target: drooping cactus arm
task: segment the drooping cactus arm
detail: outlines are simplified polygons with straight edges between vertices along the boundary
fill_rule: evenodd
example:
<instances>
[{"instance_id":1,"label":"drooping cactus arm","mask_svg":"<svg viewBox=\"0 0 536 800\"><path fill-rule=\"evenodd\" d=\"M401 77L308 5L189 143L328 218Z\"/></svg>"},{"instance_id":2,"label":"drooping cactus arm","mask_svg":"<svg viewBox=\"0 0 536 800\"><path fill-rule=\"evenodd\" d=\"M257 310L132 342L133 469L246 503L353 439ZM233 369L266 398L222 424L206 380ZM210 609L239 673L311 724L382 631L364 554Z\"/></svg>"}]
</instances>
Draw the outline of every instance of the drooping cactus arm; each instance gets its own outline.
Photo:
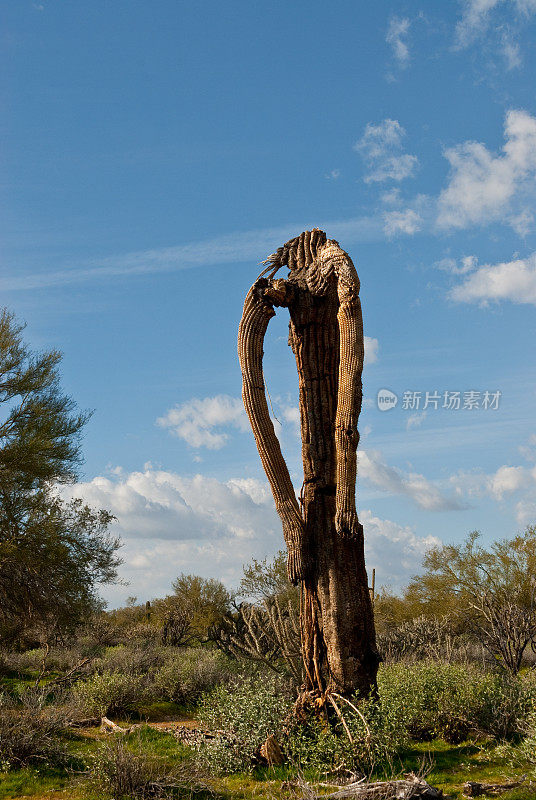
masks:
<instances>
[{"instance_id":1,"label":"drooping cactus arm","mask_svg":"<svg viewBox=\"0 0 536 800\"><path fill-rule=\"evenodd\" d=\"M336 509L335 526L338 534L352 538L358 536L360 529L355 504L356 472L356 453L359 437L357 425L362 403L362 374L364 355L364 344L361 306L359 296L360 282L353 263L347 253L341 249L335 240L327 240L317 251L315 259L308 268L307 281L310 290L317 295L324 293L330 281L336 280L339 303L338 320L340 340L339 374L335 426L336 464Z\"/></svg>"},{"instance_id":2,"label":"drooping cactus arm","mask_svg":"<svg viewBox=\"0 0 536 800\"><path fill-rule=\"evenodd\" d=\"M242 394L245 408L251 424L259 454L273 493L276 509L282 521L283 531L288 553L287 567L290 580L295 583L303 579L307 568L304 521L300 513L294 490L269 413L266 399L262 365L264 336L270 319L275 315L273 306L263 295L261 285L265 286L268 281L258 281L250 290L247 295L239 328L238 343L238 354L242 372L243 384Z\"/></svg>"},{"instance_id":3,"label":"drooping cactus arm","mask_svg":"<svg viewBox=\"0 0 536 800\"><path fill-rule=\"evenodd\" d=\"M361 378L364 356L364 347L361 305L357 291L353 288L343 287L339 284L340 307L337 316L340 334L340 352L339 379L335 435L337 458L337 478L335 527L339 534L353 538L359 535L359 525L355 503L355 497L357 461L356 453L359 437L357 425L362 403L362 382Z\"/></svg>"}]
</instances>

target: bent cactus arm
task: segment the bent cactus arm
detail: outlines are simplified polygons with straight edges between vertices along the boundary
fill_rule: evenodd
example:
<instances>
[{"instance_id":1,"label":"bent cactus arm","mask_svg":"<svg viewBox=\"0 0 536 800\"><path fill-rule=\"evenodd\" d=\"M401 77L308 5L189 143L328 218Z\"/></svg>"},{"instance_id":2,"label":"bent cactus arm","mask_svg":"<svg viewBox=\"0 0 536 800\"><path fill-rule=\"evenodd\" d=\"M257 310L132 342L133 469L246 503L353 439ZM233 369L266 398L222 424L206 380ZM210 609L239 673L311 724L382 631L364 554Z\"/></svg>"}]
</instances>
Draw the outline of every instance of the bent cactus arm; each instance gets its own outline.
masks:
<instances>
[{"instance_id":1,"label":"bent cactus arm","mask_svg":"<svg viewBox=\"0 0 536 800\"><path fill-rule=\"evenodd\" d=\"M361 306L359 296L360 284L356 269L347 253L341 249L336 241L328 240L319 249L314 261L309 268L308 283L311 290L317 294L323 293L329 280L336 280L339 303L338 320L340 340L340 353L336 418L335 423L336 469L336 505L335 528L340 535L355 538L363 532L358 520L355 503L357 460L356 453L359 437L357 425L362 403L362 373L364 357L364 342Z\"/></svg>"},{"instance_id":2,"label":"bent cactus arm","mask_svg":"<svg viewBox=\"0 0 536 800\"><path fill-rule=\"evenodd\" d=\"M295 584L304 579L308 566L308 553L305 544L305 528L288 470L270 417L266 400L262 363L264 338L269 321L275 314L272 303L266 299L260 284L268 283L258 281L250 290L247 295L239 328L238 343L238 352L243 381L242 395L245 408L251 424L260 458L271 487L277 511L283 524L283 531L288 553L287 569L290 580Z\"/></svg>"}]
</instances>

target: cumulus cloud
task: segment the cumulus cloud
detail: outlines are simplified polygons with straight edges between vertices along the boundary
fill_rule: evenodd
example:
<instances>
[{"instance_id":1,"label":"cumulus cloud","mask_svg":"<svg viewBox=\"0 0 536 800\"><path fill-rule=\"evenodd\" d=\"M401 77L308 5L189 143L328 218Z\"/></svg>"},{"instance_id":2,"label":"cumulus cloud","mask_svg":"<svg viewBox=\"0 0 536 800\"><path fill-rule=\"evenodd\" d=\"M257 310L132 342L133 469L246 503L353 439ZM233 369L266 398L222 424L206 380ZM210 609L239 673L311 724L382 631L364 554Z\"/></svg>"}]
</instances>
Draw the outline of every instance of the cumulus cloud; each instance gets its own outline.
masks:
<instances>
[{"instance_id":1,"label":"cumulus cloud","mask_svg":"<svg viewBox=\"0 0 536 800\"><path fill-rule=\"evenodd\" d=\"M401 181L413 175L418 163L417 157L403 152L403 140L406 134L405 130L397 120L386 119L376 125L372 123L367 124L363 136L355 143L354 148L361 155L368 170L364 179L365 183L382 182L388 180Z\"/></svg>"},{"instance_id":2,"label":"cumulus cloud","mask_svg":"<svg viewBox=\"0 0 536 800\"><path fill-rule=\"evenodd\" d=\"M243 432L248 429L247 419L241 399L225 395L219 395L202 399L194 398L169 410L165 415L157 419L157 424L161 427L169 429L172 434L182 439L195 448L203 447L213 450L221 449L228 442L229 436L222 428L231 426Z\"/></svg>"},{"instance_id":3,"label":"cumulus cloud","mask_svg":"<svg viewBox=\"0 0 536 800\"><path fill-rule=\"evenodd\" d=\"M502 465L495 472L488 474L482 472L460 473L450 479L456 493L459 497L464 496L470 497L481 496L487 496L497 502L503 502L506 498L516 495L521 496L516 505L516 517L519 521L530 508L534 508L536 504L536 467L529 468L521 466ZM520 513L520 509L524 509L523 514Z\"/></svg>"},{"instance_id":4,"label":"cumulus cloud","mask_svg":"<svg viewBox=\"0 0 536 800\"><path fill-rule=\"evenodd\" d=\"M431 482L419 473L407 473L395 467L390 466L384 462L380 453L374 450L366 450L358 453L358 475L370 485L386 493L405 496L409 498L421 508L428 511L445 511L460 510L467 507L466 503L454 496L445 495Z\"/></svg>"},{"instance_id":5,"label":"cumulus cloud","mask_svg":"<svg viewBox=\"0 0 536 800\"><path fill-rule=\"evenodd\" d=\"M517 259L492 265L483 265L466 277L464 281L451 289L448 296L456 302L477 303L483 305L504 300L508 300L515 303L536 304L536 253L532 253L527 259Z\"/></svg>"},{"instance_id":6,"label":"cumulus cloud","mask_svg":"<svg viewBox=\"0 0 536 800\"><path fill-rule=\"evenodd\" d=\"M420 230L423 222L421 215L413 209L407 209L403 211L396 211L386 212L383 214L384 224L384 230L388 237L392 237L401 234L413 235Z\"/></svg>"},{"instance_id":7,"label":"cumulus cloud","mask_svg":"<svg viewBox=\"0 0 536 800\"><path fill-rule=\"evenodd\" d=\"M373 338L366 335L364 338L365 364L371 364L376 362L378 358L379 346L379 342L377 338Z\"/></svg>"},{"instance_id":8,"label":"cumulus cloud","mask_svg":"<svg viewBox=\"0 0 536 800\"><path fill-rule=\"evenodd\" d=\"M361 510L358 515L364 527L366 560L369 573L374 566L376 570L377 582L388 584L393 588L398 588L404 585L416 572L426 551L442 544L441 540L432 535L422 537L417 535L412 527L400 525L390 520L378 518L369 510Z\"/></svg>"},{"instance_id":9,"label":"cumulus cloud","mask_svg":"<svg viewBox=\"0 0 536 800\"><path fill-rule=\"evenodd\" d=\"M534 525L536 521L536 500L525 499L520 501L516 505L516 519L519 525L524 527L528 525Z\"/></svg>"},{"instance_id":10,"label":"cumulus cloud","mask_svg":"<svg viewBox=\"0 0 536 800\"><path fill-rule=\"evenodd\" d=\"M525 208L518 207L525 197L534 194L534 179L536 175L536 118L522 110L510 110L506 115L504 132L506 141L501 154L495 156L483 143L468 141L446 150L445 155L451 167L448 184L441 192L438 199L437 226L442 229L465 228L472 224L486 224L499 219L509 218L512 226L519 231L520 224L526 233L529 213Z\"/></svg>"},{"instance_id":11,"label":"cumulus cloud","mask_svg":"<svg viewBox=\"0 0 536 800\"><path fill-rule=\"evenodd\" d=\"M393 55L400 68L405 68L408 66L410 59L409 49L407 40L410 27L410 19L394 16L390 18L386 35L386 42L392 47Z\"/></svg>"},{"instance_id":12,"label":"cumulus cloud","mask_svg":"<svg viewBox=\"0 0 536 800\"><path fill-rule=\"evenodd\" d=\"M164 595L170 591L172 581L183 571L221 579L230 587L236 587L241 577L242 565L254 558L270 557L283 547L281 527L268 484L253 478L239 477L221 481L201 475L186 477L171 471L157 470L147 464L143 470L127 473L120 469L110 471L110 476L98 476L89 481L61 489L63 494L81 497L91 505L109 509L117 518L113 531L123 539L121 576L130 586L105 587L104 594L111 605L124 604L127 595L133 594L144 600ZM397 585L404 582L415 568L416 560L434 540L429 537L421 538L411 529L377 517L367 510L359 512L366 529L367 550L371 565L386 571L384 576Z\"/></svg>"}]
</instances>

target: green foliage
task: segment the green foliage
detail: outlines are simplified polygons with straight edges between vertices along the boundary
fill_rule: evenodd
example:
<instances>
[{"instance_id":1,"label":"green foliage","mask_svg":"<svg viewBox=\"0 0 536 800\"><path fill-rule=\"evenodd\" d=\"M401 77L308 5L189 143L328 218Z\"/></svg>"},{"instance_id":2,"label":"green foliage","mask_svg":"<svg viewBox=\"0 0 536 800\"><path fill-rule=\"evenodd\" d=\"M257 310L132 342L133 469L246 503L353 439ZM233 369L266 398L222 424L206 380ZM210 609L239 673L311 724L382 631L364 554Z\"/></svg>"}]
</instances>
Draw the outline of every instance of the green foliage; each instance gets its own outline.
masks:
<instances>
[{"instance_id":1,"label":"green foliage","mask_svg":"<svg viewBox=\"0 0 536 800\"><path fill-rule=\"evenodd\" d=\"M150 675L165 662L165 648L149 644L144 646L134 642L128 645L122 644L106 648L102 653L101 657L94 662L94 671L102 673L119 673L125 675Z\"/></svg>"},{"instance_id":2,"label":"green foliage","mask_svg":"<svg viewBox=\"0 0 536 800\"><path fill-rule=\"evenodd\" d=\"M139 708L145 701L151 697L147 681L143 676L108 672L95 674L86 680L78 680L73 690L74 697L88 717L127 714Z\"/></svg>"},{"instance_id":3,"label":"green foliage","mask_svg":"<svg viewBox=\"0 0 536 800\"><path fill-rule=\"evenodd\" d=\"M236 670L236 663L219 651L199 648L190 648L182 650L167 652L165 656L165 662L154 674L155 693L159 698L183 705L191 705L196 703L202 694L212 690L218 685L222 686L229 681L230 677Z\"/></svg>"},{"instance_id":4,"label":"green foliage","mask_svg":"<svg viewBox=\"0 0 536 800\"><path fill-rule=\"evenodd\" d=\"M373 772L390 774L396 769L396 761L413 741L430 740L438 736L450 743L458 743L472 736L488 736L498 740L517 734L529 706L532 687L524 687L521 681L499 673L485 672L467 665L450 665L434 662L381 666L378 677L379 698L360 702L356 697L352 702L355 708L339 699L337 705L344 718L346 729L330 707L331 724L313 717L304 725L295 725L289 737L289 751L291 758L304 768L330 771L345 768L368 775Z\"/></svg>"},{"instance_id":5,"label":"green foliage","mask_svg":"<svg viewBox=\"0 0 536 800\"><path fill-rule=\"evenodd\" d=\"M286 562L287 558L285 551L279 551L272 560L265 559L261 560L254 559L243 568L243 575L239 589L239 595L260 604L270 600L277 596L284 605L290 600L297 606L299 601L299 590L291 584L288 578Z\"/></svg>"},{"instance_id":6,"label":"green foliage","mask_svg":"<svg viewBox=\"0 0 536 800\"><path fill-rule=\"evenodd\" d=\"M80 500L75 499L67 503L44 489L24 498L16 512L11 506L11 526L8 532L4 531L0 545L0 636L8 637L13 633L47 639L55 633L71 633L85 616L99 606L95 585L114 581L119 560L114 556L120 543L107 535L107 528L113 517L105 511L94 511ZM0 517L6 508L5 503L0 505Z\"/></svg>"},{"instance_id":7,"label":"green foliage","mask_svg":"<svg viewBox=\"0 0 536 800\"><path fill-rule=\"evenodd\" d=\"M379 689L382 705L400 708L406 728L414 739L423 740L441 737L452 743L460 742L471 735L487 735L500 739L514 735L518 730L518 720L526 712L526 699L521 682L503 673L484 671L470 664L459 665L430 662L422 662L414 665L394 664L379 669Z\"/></svg>"},{"instance_id":8,"label":"green foliage","mask_svg":"<svg viewBox=\"0 0 536 800\"><path fill-rule=\"evenodd\" d=\"M202 745L199 752L199 760L205 769L218 773L248 770L254 766L256 754L268 736L278 734L281 730L283 721L288 715L292 706L292 701L286 690L286 685L275 676L266 677L259 674L244 678L228 688L219 687L201 699L198 717L210 730L219 732L217 738Z\"/></svg>"},{"instance_id":9,"label":"green foliage","mask_svg":"<svg viewBox=\"0 0 536 800\"><path fill-rule=\"evenodd\" d=\"M15 485L20 489L31 490L42 486L44 482L73 480L80 460L80 433L89 415L85 413L77 413L74 402L60 392L58 366L62 356L57 350L33 355L23 341L24 326L18 323L13 314L3 309L0 314L0 399L3 404L3 421L0 427L0 469L2 490L11 490Z\"/></svg>"},{"instance_id":10,"label":"green foliage","mask_svg":"<svg viewBox=\"0 0 536 800\"><path fill-rule=\"evenodd\" d=\"M206 641L211 628L219 623L222 618L229 612L232 598L229 592L220 580L202 578L200 576L181 574L173 583L174 594L153 603L154 616L162 625L162 641L173 646L180 646Z\"/></svg>"},{"instance_id":11,"label":"green foliage","mask_svg":"<svg viewBox=\"0 0 536 800\"><path fill-rule=\"evenodd\" d=\"M524 652L531 641L536 640L536 526L528 526L525 531L512 539L496 541L487 550L479 542L480 534L474 530L461 545L445 545L431 549L425 556L423 562L425 572L412 580L405 593L405 600L411 605L419 604L425 613L441 616L447 612L456 615L498 662L514 674L520 669Z\"/></svg>"},{"instance_id":12,"label":"green foliage","mask_svg":"<svg viewBox=\"0 0 536 800\"><path fill-rule=\"evenodd\" d=\"M21 338L24 326L17 323L13 315L4 310L0 313L0 548L0 641L11 642L27 636L37 641L71 630L83 616L98 607L95 584L113 581L119 561L115 556L119 543L105 533L113 517L105 511L94 511L80 501L63 502L51 488L54 484L74 481L80 458L80 434L89 414L77 413L75 403L60 391L58 367L61 357L57 351L39 354L32 354Z\"/></svg>"}]
</instances>

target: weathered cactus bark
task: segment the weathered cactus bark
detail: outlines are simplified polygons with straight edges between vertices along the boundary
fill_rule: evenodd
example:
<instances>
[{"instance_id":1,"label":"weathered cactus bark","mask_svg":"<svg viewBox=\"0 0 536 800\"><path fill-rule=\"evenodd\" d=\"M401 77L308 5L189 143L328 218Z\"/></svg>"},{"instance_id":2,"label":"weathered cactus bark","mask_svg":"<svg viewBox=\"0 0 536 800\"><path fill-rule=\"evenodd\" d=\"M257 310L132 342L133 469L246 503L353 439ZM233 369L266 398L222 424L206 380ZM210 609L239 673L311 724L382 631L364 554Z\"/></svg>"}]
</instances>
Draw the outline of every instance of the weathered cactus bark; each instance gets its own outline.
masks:
<instances>
[{"instance_id":1,"label":"weathered cactus bark","mask_svg":"<svg viewBox=\"0 0 536 800\"><path fill-rule=\"evenodd\" d=\"M305 679L304 692L319 699L331 693L367 695L375 686L378 662L372 608L365 565L363 529L358 520L355 504L357 425L362 400L363 336L358 277L350 257L321 231L313 230L293 239L268 258L270 278L260 277L248 293L239 332L239 355L243 377L243 399L282 523L288 551L288 577L295 583L301 582L301 634ZM304 481L301 513L267 408L262 370L263 341L269 319L274 315L274 306L288 307L290 315L290 342L298 369ZM284 265L290 269L288 280L274 279L275 272Z\"/></svg>"}]
</instances>

